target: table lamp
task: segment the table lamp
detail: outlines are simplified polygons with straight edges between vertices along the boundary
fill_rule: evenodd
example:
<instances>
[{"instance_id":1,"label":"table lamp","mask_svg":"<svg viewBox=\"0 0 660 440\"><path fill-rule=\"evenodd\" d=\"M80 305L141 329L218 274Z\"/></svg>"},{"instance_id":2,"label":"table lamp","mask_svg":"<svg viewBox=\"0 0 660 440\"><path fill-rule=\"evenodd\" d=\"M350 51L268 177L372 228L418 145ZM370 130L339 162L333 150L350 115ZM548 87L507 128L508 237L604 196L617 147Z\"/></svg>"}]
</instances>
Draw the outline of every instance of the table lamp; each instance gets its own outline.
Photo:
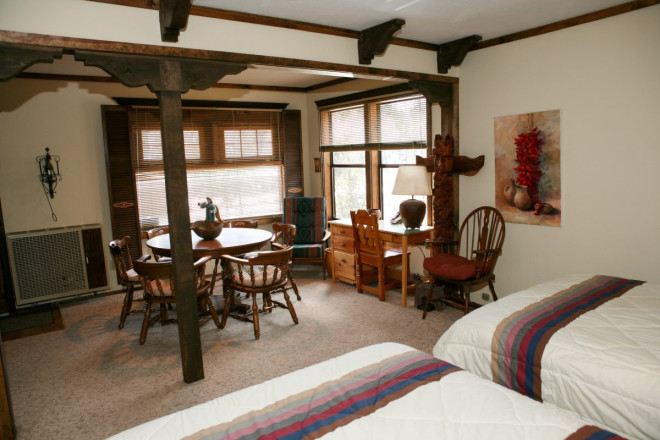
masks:
<instances>
[{"instance_id":1,"label":"table lamp","mask_svg":"<svg viewBox=\"0 0 660 440\"><path fill-rule=\"evenodd\" d=\"M403 165L399 167L393 189L392 194L397 195L410 195L411 199L406 200L401 203L399 208L402 221L406 228L415 229L420 227L426 212L426 205L423 201L414 199L414 195L431 195L430 176L424 165Z\"/></svg>"}]
</instances>

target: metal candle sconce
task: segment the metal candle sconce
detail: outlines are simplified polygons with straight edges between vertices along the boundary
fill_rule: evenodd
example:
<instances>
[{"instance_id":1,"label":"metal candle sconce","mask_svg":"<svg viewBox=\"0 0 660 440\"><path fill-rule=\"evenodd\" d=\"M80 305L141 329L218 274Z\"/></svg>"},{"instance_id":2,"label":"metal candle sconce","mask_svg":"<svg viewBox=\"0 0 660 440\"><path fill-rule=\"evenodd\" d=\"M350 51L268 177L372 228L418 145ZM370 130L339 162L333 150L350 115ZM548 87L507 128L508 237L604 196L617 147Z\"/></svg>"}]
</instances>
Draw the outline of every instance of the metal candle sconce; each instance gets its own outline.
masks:
<instances>
[{"instance_id":1,"label":"metal candle sconce","mask_svg":"<svg viewBox=\"0 0 660 440\"><path fill-rule=\"evenodd\" d=\"M47 197L54 198L55 191L58 181L62 180L59 170L59 165L60 157L56 155L50 155L48 146L45 148L46 154L42 156L38 156L36 159L39 167L40 179L42 186ZM52 216L54 221L58 220L52 209L52 205L50 205L50 200L47 199L51 208Z\"/></svg>"}]
</instances>

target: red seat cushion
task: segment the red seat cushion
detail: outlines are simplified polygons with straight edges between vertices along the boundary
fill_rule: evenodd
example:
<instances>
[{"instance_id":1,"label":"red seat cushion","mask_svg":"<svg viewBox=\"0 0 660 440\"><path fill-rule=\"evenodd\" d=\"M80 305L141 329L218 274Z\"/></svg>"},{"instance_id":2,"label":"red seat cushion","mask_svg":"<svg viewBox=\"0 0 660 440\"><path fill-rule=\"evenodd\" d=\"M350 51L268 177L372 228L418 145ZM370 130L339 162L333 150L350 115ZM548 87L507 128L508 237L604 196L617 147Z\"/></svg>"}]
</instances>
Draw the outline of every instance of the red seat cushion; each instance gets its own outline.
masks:
<instances>
[{"instance_id":1,"label":"red seat cushion","mask_svg":"<svg viewBox=\"0 0 660 440\"><path fill-rule=\"evenodd\" d=\"M427 271L433 275L443 278L457 280L465 280L476 277L476 261L472 261L460 256L449 254L439 254L434 256L424 259L423 266Z\"/></svg>"}]
</instances>

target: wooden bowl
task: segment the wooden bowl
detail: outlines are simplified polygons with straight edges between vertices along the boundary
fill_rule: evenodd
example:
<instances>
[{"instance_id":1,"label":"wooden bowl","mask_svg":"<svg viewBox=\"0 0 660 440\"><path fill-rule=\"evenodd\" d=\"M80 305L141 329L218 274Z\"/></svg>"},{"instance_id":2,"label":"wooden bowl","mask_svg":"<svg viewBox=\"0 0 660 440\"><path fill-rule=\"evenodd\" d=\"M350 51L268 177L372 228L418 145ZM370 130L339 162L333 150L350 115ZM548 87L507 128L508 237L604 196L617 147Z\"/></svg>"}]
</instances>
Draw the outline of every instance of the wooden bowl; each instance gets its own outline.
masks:
<instances>
[{"instance_id":1,"label":"wooden bowl","mask_svg":"<svg viewBox=\"0 0 660 440\"><path fill-rule=\"evenodd\" d=\"M223 228L223 223L215 221L200 221L193 222L191 229L200 237L204 240L213 240L220 235Z\"/></svg>"}]
</instances>

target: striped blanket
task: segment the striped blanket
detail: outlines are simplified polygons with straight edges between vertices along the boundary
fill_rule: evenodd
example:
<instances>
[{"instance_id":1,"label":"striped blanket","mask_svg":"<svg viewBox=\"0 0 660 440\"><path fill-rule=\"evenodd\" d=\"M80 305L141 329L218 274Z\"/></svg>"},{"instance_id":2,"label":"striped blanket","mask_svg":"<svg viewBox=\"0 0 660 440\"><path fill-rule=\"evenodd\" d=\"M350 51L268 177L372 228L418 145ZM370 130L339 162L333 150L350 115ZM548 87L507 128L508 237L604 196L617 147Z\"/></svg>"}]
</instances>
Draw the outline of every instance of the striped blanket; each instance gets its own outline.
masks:
<instances>
[{"instance_id":1,"label":"striped blanket","mask_svg":"<svg viewBox=\"0 0 660 440\"><path fill-rule=\"evenodd\" d=\"M529 306L509 316L497 326L492 341L492 359L491 364L494 381L542 402L541 387L541 361L545 347L554 333L587 312L643 283L642 281L624 279L610 276L596 275Z\"/></svg>"},{"instance_id":2,"label":"striped blanket","mask_svg":"<svg viewBox=\"0 0 660 440\"><path fill-rule=\"evenodd\" d=\"M437 359L418 351L410 351L381 361L354 371L338 379L298 394L230 421L207 428L189 437L190 440L218 440L223 439L242 440L262 438L273 439L316 439L358 418L367 416L390 402L407 394L420 386L432 381L438 381L447 375L460 369L448 363Z\"/></svg>"},{"instance_id":3,"label":"striped blanket","mask_svg":"<svg viewBox=\"0 0 660 440\"><path fill-rule=\"evenodd\" d=\"M542 404L403 344L381 343L362 348L319 363L150 421L115 435L111 440L249 439L289 439L322 438L328 440L376 439L381 440L417 439L422 440L457 440L486 438L490 440L528 439L532 440L583 440L618 439L616 435L591 425L590 421L568 412Z\"/></svg>"}]
</instances>

